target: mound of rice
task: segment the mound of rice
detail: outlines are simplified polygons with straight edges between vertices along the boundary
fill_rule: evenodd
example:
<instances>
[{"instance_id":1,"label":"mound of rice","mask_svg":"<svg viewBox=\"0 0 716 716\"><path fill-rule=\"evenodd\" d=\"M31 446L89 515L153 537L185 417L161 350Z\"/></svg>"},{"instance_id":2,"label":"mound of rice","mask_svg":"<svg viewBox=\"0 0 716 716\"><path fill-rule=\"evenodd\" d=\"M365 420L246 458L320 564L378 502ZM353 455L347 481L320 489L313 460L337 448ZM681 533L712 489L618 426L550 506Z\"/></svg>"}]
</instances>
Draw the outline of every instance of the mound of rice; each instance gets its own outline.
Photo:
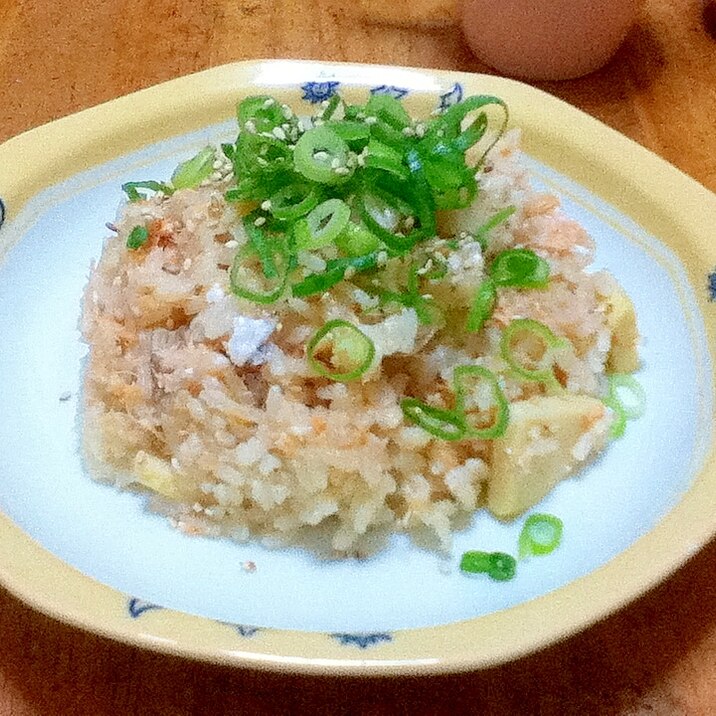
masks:
<instances>
[{"instance_id":1,"label":"mound of rice","mask_svg":"<svg viewBox=\"0 0 716 716\"><path fill-rule=\"evenodd\" d=\"M593 258L593 242L583 229L563 214L555 197L533 192L520 156L518 131L503 136L481 173L479 198L471 209L442 217L443 237L457 235L457 247L447 251L445 238L430 240L428 249L447 257L448 276L429 290L446 312L445 326L421 325L413 308L379 306L362 280L345 280L326 294L261 306L232 296L227 269L245 238L235 208L224 201L225 181L125 205L91 275L84 300L82 331L91 350L86 373L84 420L86 457L93 475L120 487L148 489L153 506L186 533L260 540L271 545L305 545L327 555L366 555L380 548L391 533L404 531L419 543L447 550L453 530L465 524L480 505L491 468L491 442L479 440L444 441L405 420L399 402L408 394L438 405L448 403L447 383L456 365L481 364L498 374L511 404L544 393L543 384L515 379L507 370L499 350L500 330L514 318L534 318L569 340L575 349L559 358L559 379L570 393L602 396L611 335L606 318L606 301L616 283L606 272L586 272ZM489 253L512 247L528 247L550 262L550 285L542 290L505 289L500 291L494 314L479 334L464 334L464 316L485 273L480 243L458 233L465 225L476 226L510 204L518 210L490 234ZM373 367L359 380L342 384L317 375L306 362L306 342L317 329L335 317L358 324L377 346ZM149 226L149 240L140 250L127 250L126 238L137 224ZM602 420L595 441L602 439L610 421ZM299 261L316 262L315 256L299 256Z\"/></svg>"}]
</instances>

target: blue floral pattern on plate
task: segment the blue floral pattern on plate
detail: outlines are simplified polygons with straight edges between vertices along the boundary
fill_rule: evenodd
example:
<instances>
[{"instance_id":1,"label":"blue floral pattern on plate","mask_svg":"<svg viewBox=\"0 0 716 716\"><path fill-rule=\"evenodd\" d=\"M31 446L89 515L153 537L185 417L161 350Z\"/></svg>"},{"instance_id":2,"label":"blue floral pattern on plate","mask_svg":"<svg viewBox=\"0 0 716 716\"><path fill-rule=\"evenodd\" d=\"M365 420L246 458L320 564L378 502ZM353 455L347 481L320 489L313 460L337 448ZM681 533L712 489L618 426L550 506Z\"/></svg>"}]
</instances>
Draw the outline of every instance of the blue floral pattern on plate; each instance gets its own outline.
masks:
<instances>
[{"instance_id":1,"label":"blue floral pattern on plate","mask_svg":"<svg viewBox=\"0 0 716 716\"><path fill-rule=\"evenodd\" d=\"M253 637L262 630L261 628L256 626L243 624L231 624L231 625L239 635L245 638L249 638Z\"/></svg>"},{"instance_id":2,"label":"blue floral pattern on plate","mask_svg":"<svg viewBox=\"0 0 716 716\"><path fill-rule=\"evenodd\" d=\"M716 269L707 275L708 287L708 294L709 300L713 302L716 301Z\"/></svg>"},{"instance_id":3,"label":"blue floral pattern on plate","mask_svg":"<svg viewBox=\"0 0 716 716\"><path fill-rule=\"evenodd\" d=\"M334 633L330 635L344 646L350 646L362 649L393 641L393 635L387 632L377 632L375 633Z\"/></svg>"},{"instance_id":4,"label":"blue floral pattern on plate","mask_svg":"<svg viewBox=\"0 0 716 716\"><path fill-rule=\"evenodd\" d=\"M463 89L461 83L455 83L449 91L440 95L438 108L441 112L445 111L452 106L460 102L463 98Z\"/></svg>"},{"instance_id":5,"label":"blue floral pattern on plate","mask_svg":"<svg viewBox=\"0 0 716 716\"><path fill-rule=\"evenodd\" d=\"M308 101L314 104L318 104L331 98L338 90L341 82L335 81L311 81L300 85L303 92L303 99Z\"/></svg>"},{"instance_id":6,"label":"blue floral pattern on plate","mask_svg":"<svg viewBox=\"0 0 716 716\"><path fill-rule=\"evenodd\" d=\"M127 609L130 616L135 619L141 616L145 613L152 610L159 610L164 608L162 606L134 597L128 599Z\"/></svg>"},{"instance_id":7,"label":"blue floral pattern on plate","mask_svg":"<svg viewBox=\"0 0 716 716\"><path fill-rule=\"evenodd\" d=\"M399 100L406 96L410 90L403 88L386 84L370 88L370 93L373 95L387 95Z\"/></svg>"},{"instance_id":8,"label":"blue floral pattern on plate","mask_svg":"<svg viewBox=\"0 0 716 716\"><path fill-rule=\"evenodd\" d=\"M0 227L1 229L4 222L6 213L6 212L4 203L2 199L0 199Z\"/></svg>"}]
</instances>

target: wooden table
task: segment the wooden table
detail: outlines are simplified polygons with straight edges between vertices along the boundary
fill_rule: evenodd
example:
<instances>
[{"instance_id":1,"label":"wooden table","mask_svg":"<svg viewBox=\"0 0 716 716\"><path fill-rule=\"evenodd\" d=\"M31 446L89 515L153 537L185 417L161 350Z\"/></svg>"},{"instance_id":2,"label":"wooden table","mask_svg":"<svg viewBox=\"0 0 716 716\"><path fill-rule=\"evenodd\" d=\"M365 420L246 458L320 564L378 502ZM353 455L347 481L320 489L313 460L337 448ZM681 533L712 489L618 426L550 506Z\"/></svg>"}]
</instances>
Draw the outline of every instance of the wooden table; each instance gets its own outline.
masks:
<instances>
[{"instance_id":1,"label":"wooden table","mask_svg":"<svg viewBox=\"0 0 716 716\"><path fill-rule=\"evenodd\" d=\"M207 714L429 714L716 714L716 542L712 542L669 580L620 613L561 644L509 665L469 675L369 682L273 676L192 663L127 647L67 627L32 611L0 589L0 715ZM0 140L63 115L176 76L239 59L281 57L389 63L471 71L490 71L472 57L460 36L450 0L392 3L388 0L302 0L155 0L151 3L110 0L0 0ZM716 191L716 42L704 27L701 0L647 0L640 21L612 62L600 72L580 80L540 85L599 118L670 161L711 189Z\"/></svg>"}]
</instances>

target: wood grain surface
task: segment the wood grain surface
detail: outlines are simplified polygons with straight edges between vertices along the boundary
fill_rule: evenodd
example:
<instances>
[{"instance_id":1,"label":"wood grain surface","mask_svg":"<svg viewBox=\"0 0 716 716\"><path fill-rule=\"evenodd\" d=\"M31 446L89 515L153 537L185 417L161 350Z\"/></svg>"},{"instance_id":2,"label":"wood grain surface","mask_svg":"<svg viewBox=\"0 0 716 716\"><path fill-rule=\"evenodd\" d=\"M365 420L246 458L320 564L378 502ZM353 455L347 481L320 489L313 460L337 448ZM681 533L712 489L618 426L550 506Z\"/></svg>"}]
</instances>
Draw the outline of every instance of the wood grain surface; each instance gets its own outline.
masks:
<instances>
[{"instance_id":1,"label":"wood grain surface","mask_svg":"<svg viewBox=\"0 0 716 716\"><path fill-rule=\"evenodd\" d=\"M0 589L0 716L227 714L619 714L716 714L716 543L712 542L669 580L621 612L565 642L517 662L474 674L434 678L364 681L275 676L194 663L137 650L62 625L32 611ZM235 60L277 57L387 63L469 71L490 71L471 56L461 37L452 0L423 0L391 4L390 0L152 0L93 0L0 0L0 140L80 109L177 76ZM640 20L610 64L591 76L563 83L544 83L539 86L587 111L662 156L712 190L716 190L716 41L705 27L701 0L646 0Z\"/></svg>"}]
</instances>

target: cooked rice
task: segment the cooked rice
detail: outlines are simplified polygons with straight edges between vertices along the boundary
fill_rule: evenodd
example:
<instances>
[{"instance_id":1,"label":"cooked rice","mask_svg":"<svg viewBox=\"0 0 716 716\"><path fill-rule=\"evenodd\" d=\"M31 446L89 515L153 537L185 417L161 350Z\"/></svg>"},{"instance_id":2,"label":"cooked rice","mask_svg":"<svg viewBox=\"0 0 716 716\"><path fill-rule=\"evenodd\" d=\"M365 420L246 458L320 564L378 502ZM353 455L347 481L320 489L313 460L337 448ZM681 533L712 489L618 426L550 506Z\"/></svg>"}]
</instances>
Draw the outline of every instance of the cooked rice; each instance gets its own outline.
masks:
<instances>
[{"instance_id":1,"label":"cooked rice","mask_svg":"<svg viewBox=\"0 0 716 716\"><path fill-rule=\"evenodd\" d=\"M108 239L87 286L81 330L91 349L86 375L84 420L86 453L93 475L123 487L150 487L153 505L186 533L260 540L272 545L300 544L334 555L364 555L379 549L391 532L406 532L418 542L447 550L452 534L480 505L491 462L491 442L476 440L446 442L405 421L399 403L406 394L440 405L450 401L446 385L456 364L481 364L500 374L506 395L512 403L544 393L544 385L511 378L499 353L500 329L517 317L533 317L573 343L575 350L560 358L559 371L569 392L601 396L611 336L605 317L605 298L614 288L614 281L606 272L586 273L593 259L593 242L580 226L562 213L557 198L532 191L519 151L519 134L514 130L501 139L481 177L479 198L468 212L470 226L478 225L504 206L516 205L516 214L490 234L490 254L510 247L527 247L548 260L552 271L549 286L542 290L501 289L495 312L483 331L452 340L484 274L479 244L467 237L448 256L449 279L434 286L434 299L450 307L445 330L419 324L413 308L381 311L361 280L346 280L326 294L265 307L231 296L227 269L245 238L234 208L224 201L225 182L125 205L115 223L119 234ZM342 384L317 376L306 363L305 346L310 335L333 317L355 322L374 341L378 355L373 368L358 381ZM139 251L126 250L127 235L138 223L150 227L149 243ZM587 460L600 437L586 433L574 457ZM445 230L465 228L465 211L442 218ZM535 436L534 450L550 450L550 444ZM429 248L440 253L445 242L435 238Z\"/></svg>"}]
</instances>

